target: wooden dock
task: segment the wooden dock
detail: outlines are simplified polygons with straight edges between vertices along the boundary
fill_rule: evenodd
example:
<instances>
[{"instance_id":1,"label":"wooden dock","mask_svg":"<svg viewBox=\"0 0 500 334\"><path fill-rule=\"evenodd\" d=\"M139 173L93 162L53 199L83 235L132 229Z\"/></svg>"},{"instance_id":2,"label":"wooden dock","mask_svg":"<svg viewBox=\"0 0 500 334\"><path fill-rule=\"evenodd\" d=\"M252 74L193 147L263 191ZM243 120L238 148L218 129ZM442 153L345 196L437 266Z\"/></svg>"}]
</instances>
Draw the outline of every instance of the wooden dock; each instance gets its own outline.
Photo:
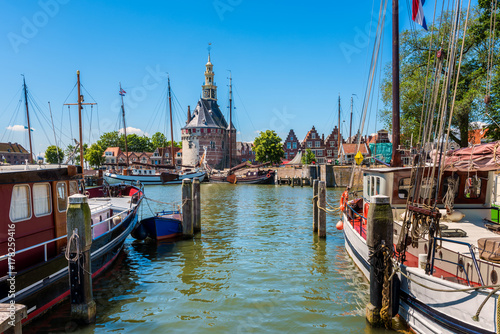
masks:
<instances>
[{"instance_id":1,"label":"wooden dock","mask_svg":"<svg viewBox=\"0 0 500 334\"><path fill-rule=\"evenodd\" d=\"M15 334L22 334L22 326L21 321L27 317L27 309L25 305L17 304L12 304L7 303L3 304L0 304L0 333Z\"/></svg>"}]
</instances>

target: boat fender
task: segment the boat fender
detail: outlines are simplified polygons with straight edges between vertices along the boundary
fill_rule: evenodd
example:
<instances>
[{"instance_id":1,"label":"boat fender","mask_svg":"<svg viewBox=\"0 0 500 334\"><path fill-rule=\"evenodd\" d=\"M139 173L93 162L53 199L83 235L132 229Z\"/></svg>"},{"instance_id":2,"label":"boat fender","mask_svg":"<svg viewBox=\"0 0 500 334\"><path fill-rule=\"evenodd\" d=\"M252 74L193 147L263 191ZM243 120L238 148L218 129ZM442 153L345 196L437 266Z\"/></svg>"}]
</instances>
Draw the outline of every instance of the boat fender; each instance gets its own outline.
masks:
<instances>
[{"instance_id":1,"label":"boat fender","mask_svg":"<svg viewBox=\"0 0 500 334\"><path fill-rule=\"evenodd\" d=\"M144 225L142 224L138 224L131 233L132 237L136 239L137 240L144 240L148 235L148 234Z\"/></svg>"},{"instance_id":2,"label":"boat fender","mask_svg":"<svg viewBox=\"0 0 500 334\"><path fill-rule=\"evenodd\" d=\"M398 276L394 275L392 279L391 290L391 313L393 317L397 315L399 310L400 290L400 280Z\"/></svg>"},{"instance_id":3,"label":"boat fender","mask_svg":"<svg viewBox=\"0 0 500 334\"><path fill-rule=\"evenodd\" d=\"M464 216L466 215L459 211L453 211L450 213L446 214L446 215L445 219L449 220L453 222L459 222L462 218L466 217Z\"/></svg>"},{"instance_id":4,"label":"boat fender","mask_svg":"<svg viewBox=\"0 0 500 334\"><path fill-rule=\"evenodd\" d=\"M339 220L336 225L337 230L343 230L343 222L340 220Z\"/></svg>"},{"instance_id":5,"label":"boat fender","mask_svg":"<svg viewBox=\"0 0 500 334\"><path fill-rule=\"evenodd\" d=\"M371 203L367 202L364 205L363 211L363 215L366 219L366 220L362 222L365 224L367 223L368 215L369 208L370 204Z\"/></svg>"},{"instance_id":6,"label":"boat fender","mask_svg":"<svg viewBox=\"0 0 500 334\"><path fill-rule=\"evenodd\" d=\"M118 217L114 217L112 220L112 225L114 226L118 225L121 221L121 217L117 216Z\"/></svg>"},{"instance_id":7,"label":"boat fender","mask_svg":"<svg viewBox=\"0 0 500 334\"><path fill-rule=\"evenodd\" d=\"M343 211L344 211L346 203L348 199L348 192L347 190L343 192L341 196L340 203L340 210Z\"/></svg>"}]
</instances>

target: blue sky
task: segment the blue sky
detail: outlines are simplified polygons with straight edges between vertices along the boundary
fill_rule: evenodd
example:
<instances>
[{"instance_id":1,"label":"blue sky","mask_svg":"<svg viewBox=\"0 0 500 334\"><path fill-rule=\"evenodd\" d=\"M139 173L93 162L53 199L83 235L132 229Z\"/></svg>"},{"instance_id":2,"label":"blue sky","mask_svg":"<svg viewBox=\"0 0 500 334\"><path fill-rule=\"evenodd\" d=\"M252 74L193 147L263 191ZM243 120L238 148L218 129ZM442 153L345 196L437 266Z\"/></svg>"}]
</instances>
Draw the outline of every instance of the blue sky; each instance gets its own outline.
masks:
<instances>
[{"instance_id":1,"label":"blue sky","mask_svg":"<svg viewBox=\"0 0 500 334\"><path fill-rule=\"evenodd\" d=\"M76 91L72 91L76 81L76 71L80 69L86 102L97 102L99 107L85 108L84 141L94 142L101 133L119 129L118 119L119 103L118 86L120 81L126 93L127 126L152 134L164 130L166 75L168 71L176 99L174 117L175 139L180 140L180 127L184 124L188 105L194 108L200 96L203 82L208 43L212 43L211 53L221 110L228 112L228 70L232 70L235 104L234 123L238 130L238 140L252 141L259 130L275 129L283 139L292 127L301 140L313 125L321 133L329 134L337 123L337 100L340 93L345 122L342 131L347 130L351 94L355 94L353 127L357 129L368 74L371 51L367 32L372 21L375 28L379 1L342 2L338 1L281 1L239 0L147 1L5 0L0 3L0 64L1 68L0 93L0 137L2 141L17 141L26 145L26 131L9 131L8 126L25 125L24 108L17 107L24 73L29 88L40 108L31 118L34 137L34 152L38 153L54 142L52 130L43 118L50 119L47 101L51 102L57 137L66 147L72 135L77 138L76 107L69 111L62 103L76 103ZM388 23L385 35L382 59L385 64L390 60L390 27ZM372 111L366 133L371 133L380 128ZM408 27L406 2L401 3L401 28Z\"/></svg>"}]
</instances>

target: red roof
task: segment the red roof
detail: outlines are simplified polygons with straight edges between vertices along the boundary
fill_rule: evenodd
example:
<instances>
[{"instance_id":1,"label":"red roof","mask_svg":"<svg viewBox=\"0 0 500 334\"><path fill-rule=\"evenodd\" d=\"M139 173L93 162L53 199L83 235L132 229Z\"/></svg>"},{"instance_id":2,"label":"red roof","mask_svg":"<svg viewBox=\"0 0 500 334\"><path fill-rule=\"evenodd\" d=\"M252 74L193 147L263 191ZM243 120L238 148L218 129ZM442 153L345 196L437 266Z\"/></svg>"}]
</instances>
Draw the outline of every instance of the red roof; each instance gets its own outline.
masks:
<instances>
[{"instance_id":1,"label":"red roof","mask_svg":"<svg viewBox=\"0 0 500 334\"><path fill-rule=\"evenodd\" d=\"M357 144L349 144L343 143L342 145L344 153L345 154L356 154L357 152ZM367 147L364 143L359 145L359 152L360 150L362 154L368 154Z\"/></svg>"}]
</instances>

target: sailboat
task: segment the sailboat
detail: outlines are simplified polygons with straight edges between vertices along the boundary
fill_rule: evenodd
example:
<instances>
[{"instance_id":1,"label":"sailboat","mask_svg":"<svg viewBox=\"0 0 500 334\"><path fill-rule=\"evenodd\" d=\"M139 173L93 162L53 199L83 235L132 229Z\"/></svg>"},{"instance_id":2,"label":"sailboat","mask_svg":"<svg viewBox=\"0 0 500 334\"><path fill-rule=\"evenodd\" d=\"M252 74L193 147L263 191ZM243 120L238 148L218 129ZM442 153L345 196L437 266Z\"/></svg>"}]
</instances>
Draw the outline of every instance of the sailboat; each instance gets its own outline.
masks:
<instances>
[{"instance_id":1,"label":"sailboat","mask_svg":"<svg viewBox=\"0 0 500 334\"><path fill-rule=\"evenodd\" d=\"M137 213L144 196L143 188L128 185L112 186L101 186L86 190L83 175L83 153L80 145L80 166L66 165L23 165L3 166L0 170L0 191L2 198L0 205L0 219L3 231L0 235L0 303L16 303L26 305L28 316L25 322L39 316L69 296L70 290L68 273L68 261L65 257L67 238L66 213L69 196L80 193L87 196L90 209L93 242L90 250L91 258L91 276L95 277L111 266L123 246L125 240L137 224ZM81 111L84 104L80 89L80 74L78 70L77 74L78 102L71 105L78 106L80 129L80 143L82 142L82 125ZM26 83L24 81L24 97L28 98ZM26 99L26 111L29 120L28 103Z\"/></svg>"},{"instance_id":2,"label":"sailboat","mask_svg":"<svg viewBox=\"0 0 500 334\"><path fill-rule=\"evenodd\" d=\"M171 155L171 165L157 165L141 163L133 163L141 166L141 169L137 171L130 171L129 168L128 153L126 137L125 112L123 100L124 91L122 90L120 84L120 94L122 99L122 103L121 107L122 111L124 125L125 143L127 162L127 167L122 174L108 171L109 172L104 173L104 178L109 184L126 183L130 184L136 182L146 185L161 185L180 184L185 179L199 179L201 183L205 178L206 172L202 170L196 170L193 172L179 172L175 171L176 167L175 160L174 149L171 95L170 79L168 77L168 97L170 116L171 146L170 157ZM142 169L142 166L149 167L146 169ZM174 172L166 171L167 169Z\"/></svg>"},{"instance_id":3,"label":"sailboat","mask_svg":"<svg viewBox=\"0 0 500 334\"><path fill-rule=\"evenodd\" d=\"M371 223L368 213L375 196L386 196L392 209L393 225L392 266L396 273L394 277L400 284L400 288L394 290L397 313L415 333L498 333L499 326L500 298L499 292L500 250L499 225L491 223L492 195L497 187L496 172L498 168L496 150L500 142L493 143L447 152L443 147L445 141L441 139L428 160L429 150L422 146L418 162L411 167L402 167L399 150L399 58L398 5L397 0L393 0L393 107L393 158L391 167L367 169L363 170L363 188L360 195L348 187L341 198L342 219L346 250L366 278L370 279L370 253L367 243L367 225Z\"/></svg>"},{"instance_id":4,"label":"sailboat","mask_svg":"<svg viewBox=\"0 0 500 334\"><path fill-rule=\"evenodd\" d=\"M229 169L225 172L213 169L210 168L204 159L201 160L204 161L205 168L210 172L209 177L210 182L214 183L249 184L270 184L274 183L274 170L268 169L260 169L263 167L269 165L268 163L252 166L249 162L245 162L233 167L232 164L233 150L232 143L233 141L231 137L233 135L232 114L233 105L232 104L233 99L232 94L232 75L230 72L229 83L229 129ZM245 168L251 168L254 169L242 174L236 174L237 171ZM205 150L203 157L206 157L206 147Z\"/></svg>"}]
</instances>

